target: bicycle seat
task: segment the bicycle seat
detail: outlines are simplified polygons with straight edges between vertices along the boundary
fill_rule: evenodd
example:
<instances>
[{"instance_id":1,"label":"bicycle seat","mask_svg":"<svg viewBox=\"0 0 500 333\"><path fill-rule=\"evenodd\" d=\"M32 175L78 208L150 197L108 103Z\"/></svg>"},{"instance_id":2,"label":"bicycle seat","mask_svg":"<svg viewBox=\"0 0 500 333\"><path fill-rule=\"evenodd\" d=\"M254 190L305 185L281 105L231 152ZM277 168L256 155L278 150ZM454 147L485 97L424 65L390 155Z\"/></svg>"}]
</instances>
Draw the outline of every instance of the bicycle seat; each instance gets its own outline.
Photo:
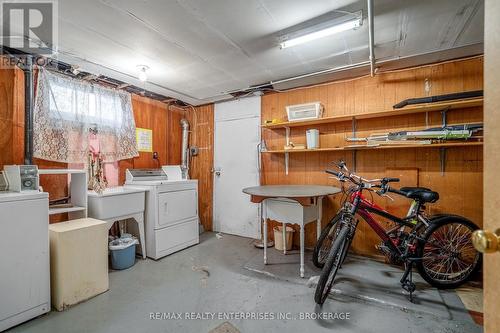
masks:
<instances>
[{"instance_id":1,"label":"bicycle seat","mask_svg":"<svg viewBox=\"0 0 500 333\"><path fill-rule=\"evenodd\" d=\"M424 187L403 187L398 190L404 193L405 193L406 197L422 202L428 202L432 203L437 201L439 198L439 194L436 192Z\"/></svg>"}]
</instances>

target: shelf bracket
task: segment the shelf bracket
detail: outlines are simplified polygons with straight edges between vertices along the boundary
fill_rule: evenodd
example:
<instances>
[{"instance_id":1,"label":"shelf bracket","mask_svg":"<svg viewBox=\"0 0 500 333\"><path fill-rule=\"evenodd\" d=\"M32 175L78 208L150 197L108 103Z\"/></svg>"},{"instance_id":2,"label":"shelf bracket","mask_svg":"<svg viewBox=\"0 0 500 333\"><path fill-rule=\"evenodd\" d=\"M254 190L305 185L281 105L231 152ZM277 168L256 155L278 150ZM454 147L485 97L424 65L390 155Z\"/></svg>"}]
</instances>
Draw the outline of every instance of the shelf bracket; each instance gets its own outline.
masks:
<instances>
[{"instance_id":1,"label":"shelf bracket","mask_svg":"<svg viewBox=\"0 0 500 333\"><path fill-rule=\"evenodd\" d=\"M357 126L356 118L354 117L352 117L352 138L356 138ZM355 173L356 172L356 168L357 152L358 151L354 150L352 152L352 169Z\"/></svg>"},{"instance_id":2,"label":"shelf bracket","mask_svg":"<svg viewBox=\"0 0 500 333\"><path fill-rule=\"evenodd\" d=\"M445 147L441 147L440 150L440 168L441 176L444 176L446 163L446 149Z\"/></svg>"},{"instance_id":3,"label":"shelf bracket","mask_svg":"<svg viewBox=\"0 0 500 333\"><path fill-rule=\"evenodd\" d=\"M353 150L352 153L352 169L355 173L357 170L356 170L357 168L357 150Z\"/></svg>"},{"instance_id":4,"label":"shelf bracket","mask_svg":"<svg viewBox=\"0 0 500 333\"><path fill-rule=\"evenodd\" d=\"M285 175L288 175L289 173L289 154L287 151L285 154Z\"/></svg>"},{"instance_id":5,"label":"shelf bracket","mask_svg":"<svg viewBox=\"0 0 500 333\"><path fill-rule=\"evenodd\" d=\"M445 128L447 125L447 113L450 109L449 105L448 107L441 111L442 124L442 128Z\"/></svg>"},{"instance_id":6,"label":"shelf bracket","mask_svg":"<svg viewBox=\"0 0 500 333\"><path fill-rule=\"evenodd\" d=\"M284 160L285 158L285 175L288 175L289 173L289 154L287 151L285 154ZM286 126L285 128L286 146L289 146L290 144L290 127Z\"/></svg>"}]
</instances>

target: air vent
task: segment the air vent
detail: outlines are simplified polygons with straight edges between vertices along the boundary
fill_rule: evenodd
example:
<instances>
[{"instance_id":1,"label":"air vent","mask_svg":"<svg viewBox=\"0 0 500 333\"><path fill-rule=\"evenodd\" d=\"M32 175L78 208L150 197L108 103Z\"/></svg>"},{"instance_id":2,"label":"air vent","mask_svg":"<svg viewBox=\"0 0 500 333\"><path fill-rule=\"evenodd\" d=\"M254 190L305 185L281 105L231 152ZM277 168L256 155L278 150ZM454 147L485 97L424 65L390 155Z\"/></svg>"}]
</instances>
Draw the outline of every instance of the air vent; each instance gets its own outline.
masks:
<instances>
[{"instance_id":1,"label":"air vent","mask_svg":"<svg viewBox=\"0 0 500 333\"><path fill-rule=\"evenodd\" d=\"M312 103L300 104L287 106L286 109L288 117L288 121L301 121L305 120L318 119L322 117L323 113L323 107L320 102L314 102Z\"/></svg>"}]
</instances>

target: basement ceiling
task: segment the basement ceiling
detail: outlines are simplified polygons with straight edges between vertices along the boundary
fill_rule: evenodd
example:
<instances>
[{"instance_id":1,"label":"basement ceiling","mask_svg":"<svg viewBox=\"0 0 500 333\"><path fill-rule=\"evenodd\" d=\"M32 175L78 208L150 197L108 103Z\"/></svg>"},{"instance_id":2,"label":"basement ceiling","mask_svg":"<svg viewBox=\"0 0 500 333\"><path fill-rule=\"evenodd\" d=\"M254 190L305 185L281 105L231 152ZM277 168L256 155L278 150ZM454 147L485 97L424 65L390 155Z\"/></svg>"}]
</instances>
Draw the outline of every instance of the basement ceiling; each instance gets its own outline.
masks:
<instances>
[{"instance_id":1,"label":"basement ceiling","mask_svg":"<svg viewBox=\"0 0 500 333\"><path fill-rule=\"evenodd\" d=\"M145 0L59 0L59 27L58 58L92 73L101 74L195 105L231 98L229 92L247 89L252 86L323 70L367 61L369 53L366 1L337 0ZM445 51L440 60L482 53L484 10L483 0L375 0L374 4L375 54L377 63L383 64L399 58L402 64L417 55L434 54ZM363 10L364 22L360 28L283 50L278 47L278 37L289 31L293 30L358 10ZM148 82L143 83L136 79L138 74L137 65L149 65ZM296 80L284 88L317 82L310 79ZM414 65L430 61L424 56L410 63Z\"/></svg>"}]
</instances>

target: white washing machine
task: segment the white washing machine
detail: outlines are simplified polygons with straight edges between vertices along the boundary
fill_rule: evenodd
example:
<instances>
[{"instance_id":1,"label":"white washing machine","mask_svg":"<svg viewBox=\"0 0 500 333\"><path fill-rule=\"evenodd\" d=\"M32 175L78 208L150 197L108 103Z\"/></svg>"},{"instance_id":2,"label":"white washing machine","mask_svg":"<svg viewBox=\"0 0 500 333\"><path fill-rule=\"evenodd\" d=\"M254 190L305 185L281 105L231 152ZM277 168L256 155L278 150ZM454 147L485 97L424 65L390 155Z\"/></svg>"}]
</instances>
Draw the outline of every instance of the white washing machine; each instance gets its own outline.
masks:
<instances>
[{"instance_id":1,"label":"white washing machine","mask_svg":"<svg viewBox=\"0 0 500 333\"><path fill-rule=\"evenodd\" d=\"M162 169L131 169L126 172L125 187L141 188L146 190L145 218L146 242L146 256L156 260L172 253L199 243L198 191L198 180L168 180L167 176Z\"/></svg>"},{"instance_id":2,"label":"white washing machine","mask_svg":"<svg viewBox=\"0 0 500 333\"><path fill-rule=\"evenodd\" d=\"M48 194L35 191L25 192L0 192L0 324L0 331L2 331L50 311L50 291L49 238L48 227L49 223L48 210Z\"/></svg>"}]
</instances>

